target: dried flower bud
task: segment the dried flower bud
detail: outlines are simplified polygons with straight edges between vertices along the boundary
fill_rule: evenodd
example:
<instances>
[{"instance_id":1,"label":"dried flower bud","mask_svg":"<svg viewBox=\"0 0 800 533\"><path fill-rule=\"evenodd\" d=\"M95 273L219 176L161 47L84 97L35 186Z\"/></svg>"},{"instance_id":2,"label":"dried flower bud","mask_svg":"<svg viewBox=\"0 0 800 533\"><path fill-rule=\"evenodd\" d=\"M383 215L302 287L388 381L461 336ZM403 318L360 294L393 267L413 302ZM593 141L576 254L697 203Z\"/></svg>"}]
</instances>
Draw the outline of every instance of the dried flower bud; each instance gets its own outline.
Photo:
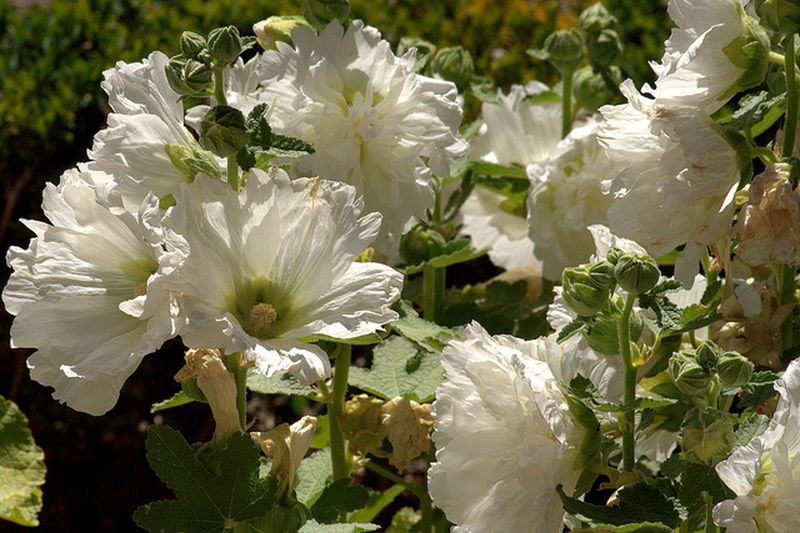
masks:
<instances>
[{"instance_id":1,"label":"dried flower bud","mask_svg":"<svg viewBox=\"0 0 800 533\"><path fill-rule=\"evenodd\" d=\"M388 433L388 439L392 446L392 451L389 455L388 460L394 467L401 471L415 458L429 449L430 445L430 433L435 423L431 413L432 404L421 404L398 396L385 404L382 409L381 421Z\"/></svg>"},{"instance_id":2,"label":"dried flower bud","mask_svg":"<svg viewBox=\"0 0 800 533\"><path fill-rule=\"evenodd\" d=\"M279 425L267 432L254 432L250 434L253 439L260 447L266 456L272 460L270 475L279 480L282 494L291 493L296 484L296 471L309 448L316 429L317 419L312 416L305 416L291 425L285 423Z\"/></svg>"}]
</instances>

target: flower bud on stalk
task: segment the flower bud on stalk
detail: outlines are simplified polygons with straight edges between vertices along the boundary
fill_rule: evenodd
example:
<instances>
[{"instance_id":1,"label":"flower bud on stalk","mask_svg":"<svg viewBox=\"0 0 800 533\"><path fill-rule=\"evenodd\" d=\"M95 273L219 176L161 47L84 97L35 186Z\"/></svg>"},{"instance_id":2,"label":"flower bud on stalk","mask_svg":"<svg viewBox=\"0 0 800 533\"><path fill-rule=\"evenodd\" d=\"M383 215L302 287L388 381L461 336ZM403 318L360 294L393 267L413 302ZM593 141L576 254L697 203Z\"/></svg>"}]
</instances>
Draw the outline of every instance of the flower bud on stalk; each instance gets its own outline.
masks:
<instances>
[{"instance_id":1,"label":"flower bud on stalk","mask_svg":"<svg viewBox=\"0 0 800 533\"><path fill-rule=\"evenodd\" d=\"M197 33L189 31L184 31L181 36L180 41L180 45L181 53L186 56L191 58L196 59L201 52L207 48L207 43L205 38L201 35Z\"/></svg>"},{"instance_id":2,"label":"flower bud on stalk","mask_svg":"<svg viewBox=\"0 0 800 533\"><path fill-rule=\"evenodd\" d=\"M800 31L800 0L755 0L756 12L760 18L762 24L768 28L781 33L795 33Z\"/></svg>"},{"instance_id":3,"label":"flower bud on stalk","mask_svg":"<svg viewBox=\"0 0 800 533\"><path fill-rule=\"evenodd\" d=\"M578 67L583 59L583 43L580 34L574 29L568 30L559 30L549 35L545 40L543 50L545 54L545 58L561 73L572 72Z\"/></svg>"},{"instance_id":4,"label":"flower bud on stalk","mask_svg":"<svg viewBox=\"0 0 800 533\"><path fill-rule=\"evenodd\" d=\"M183 382L194 379L198 388L202 391L211 408L216 425L214 438L220 440L231 434L241 430L239 414L237 407L237 388L234 375L225 367L218 350L201 348L188 350L185 355L186 364L175 376L176 381Z\"/></svg>"},{"instance_id":5,"label":"flower bud on stalk","mask_svg":"<svg viewBox=\"0 0 800 533\"><path fill-rule=\"evenodd\" d=\"M690 352L678 352L671 357L669 363L668 370L670 377L678 388L685 394L689 396L694 396L704 394L707 392L711 377L695 359Z\"/></svg>"},{"instance_id":6,"label":"flower bud on stalk","mask_svg":"<svg viewBox=\"0 0 800 533\"><path fill-rule=\"evenodd\" d=\"M272 16L253 25L253 31L259 44L266 50L272 49L276 49L276 43L280 41L290 43L292 42L291 34L294 29L301 27L313 28L309 22L302 16Z\"/></svg>"},{"instance_id":7,"label":"flower bud on stalk","mask_svg":"<svg viewBox=\"0 0 800 533\"><path fill-rule=\"evenodd\" d=\"M191 96L200 94L207 90L212 80L212 70L208 65L184 55L177 55L172 57L166 65L165 72L168 82L173 90L183 96Z\"/></svg>"},{"instance_id":8,"label":"flower bud on stalk","mask_svg":"<svg viewBox=\"0 0 800 533\"><path fill-rule=\"evenodd\" d=\"M421 226L418 226L402 236L400 244L400 254L404 261L409 265L416 265L440 255L447 243L444 237L438 232L432 229Z\"/></svg>"},{"instance_id":9,"label":"flower bud on stalk","mask_svg":"<svg viewBox=\"0 0 800 533\"><path fill-rule=\"evenodd\" d=\"M200 142L203 147L221 157L230 157L239 152L247 143L249 139L249 135L246 129L244 118L240 111L227 105L217 105L209 110L202 120L200 130Z\"/></svg>"},{"instance_id":10,"label":"flower bud on stalk","mask_svg":"<svg viewBox=\"0 0 800 533\"><path fill-rule=\"evenodd\" d=\"M615 268L615 276L617 281L621 288L630 293L635 294L641 294L649 290L655 286L659 279L660 273L657 263L651 257L642 255L630 254L625 254L618 259Z\"/></svg>"},{"instance_id":11,"label":"flower bud on stalk","mask_svg":"<svg viewBox=\"0 0 800 533\"><path fill-rule=\"evenodd\" d=\"M596 34L605 29L613 29L617 23L617 18L610 14L606 8L602 3L598 2L588 7L581 12L578 21L578 26L585 32L591 34Z\"/></svg>"},{"instance_id":12,"label":"flower bud on stalk","mask_svg":"<svg viewBox=\"0 0 800 533\"><path fill-rule=\"evenodd\" d=\"M226 26L228 27L217 28L211 31L208 36L208 49L214 59L222 66L226 66L232 63L238 58L242 51L241 39L238 29L234 26Z\"/></svg>"},{"instance_id":13,"label":"flower bud on stalk","mask_svg":"<svg viewBox=\"0 0 800 533\"><path fill-rule=\"evenodd\" d=\"M585 267L565 268L562 277L562 295L567 305L580 316L592 316L606 306L610 295L609 286L604 283L599 283L597 274L593 277Z\"/></svg>"},{"instance_id":14,"label":"flower bud on stalk","mask_svg":"<svg viewBox=\"0 0 800 533\"><path fill-rule=\"evenodd\" d=\"M434 55L431 64L432 70L446 80L453 82L461 91L468 87L473 75L474 69L473 61L470 53L461 46L447 47L439 49Z\"/></svg>"},{"instance_id":15,"label":"flower bud on stalk","mask_svg":"<svg viewBox=\"0 0 800 533\"><path fill-rule=\"evenodd\" d=\"M595 72L591 66L585 66L576 70L573 76L573 91L577 104L581 107L591 111L595 111L609 99L609 93L606 84L601 75ZM617 76L618 70L612 66L613 72L612 76Z\"/></svg>"},{"instance_id":16,"label":"flower bud on stalk","mask_svg":"<svg viewBox=\"0 0 800 533\"><path fill-rule=\"evenodd\" d=\"M620 353L619 346L618 329L619 313L615 313L610 315L606 313L598 313L592 320L591 325L582 329L582 334L592 349L604 355L615 355ZM629 322L630 332L630 339L633 343L640 337L643 327L643 323L638 313L632 311Z\"/></svg>"},{"instance_id":17,"label":"flower bud on stalk","mask_svg":"<svg viewBox=\"0 0 800 533\"><path fill-rule=\"evenodd\" d=\"M698 363L704 370L706 372L710 374L716 372L720 351L719 347L711 341L705 341L695 350L695 358Z\"/></svg>"},{"instance_id":18,"label":"flower bud on stalk","mask_svg":"<svg viewBox=\"0 0 800 533\"><path fill-rule=\"evenodd\" d=\"M720 356L718 364L718 374L720 379L724 385L732 387L738 387L743 385L750 381L753 373L754 367L753 363L743 356L736 352L725 352Z\"/></svg>"},{"instance_id":19,"label":"flower bud on stalk","mask_svg":"<svg viewBox=\"0 0 800 533\"><path fill-rule=\"evenodd\" d=\"M619 35L615 30L609 29L605 29L594 35L589 35L586 42L588 55L593 64L603 67L608 67L618 59L622 52L622 44Z\"/></svg>"}]
</instances>

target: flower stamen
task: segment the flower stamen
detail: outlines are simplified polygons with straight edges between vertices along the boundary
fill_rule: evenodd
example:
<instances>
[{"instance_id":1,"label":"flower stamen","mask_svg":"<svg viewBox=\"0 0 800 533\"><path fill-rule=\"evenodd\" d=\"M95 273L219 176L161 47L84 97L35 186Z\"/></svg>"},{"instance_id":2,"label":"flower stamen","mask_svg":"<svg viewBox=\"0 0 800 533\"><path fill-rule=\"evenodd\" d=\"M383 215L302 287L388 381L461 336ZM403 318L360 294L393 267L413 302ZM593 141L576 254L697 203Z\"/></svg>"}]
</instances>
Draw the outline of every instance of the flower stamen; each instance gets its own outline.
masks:
<instances>
[{"instance_id":1,"label":"flower stamen","mask_svg":"<svg viewBox=\"0 0 800 533\"><path fill-rule=\"evenodd\" d=\"M255 332L259 335L266 333L270 326L271 326L276 322L278 317L277 312L271 304L262 302L254 305L250 310L249 314L249 318Z\"/></svg>"}]
</instances>

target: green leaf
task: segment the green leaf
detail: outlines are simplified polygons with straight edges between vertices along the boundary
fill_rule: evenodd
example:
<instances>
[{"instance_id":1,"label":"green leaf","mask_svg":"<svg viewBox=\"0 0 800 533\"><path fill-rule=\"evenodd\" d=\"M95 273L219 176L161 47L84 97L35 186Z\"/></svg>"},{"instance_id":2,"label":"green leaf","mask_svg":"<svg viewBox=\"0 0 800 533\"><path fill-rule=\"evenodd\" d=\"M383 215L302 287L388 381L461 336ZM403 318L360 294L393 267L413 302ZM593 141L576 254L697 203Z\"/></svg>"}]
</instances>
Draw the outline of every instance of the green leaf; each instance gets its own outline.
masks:
<instances>
[{"instance_id":1,"label":"green leaf","mask_svg":"<svg viewBox=\"0 0 800 533\"><path fill-rule=\"evenodd\" d=\"M157 475L177 496L176 500L154 502L138 508L133 517L138 526L149 531L181 531L223 532L234 523L247 521L266 515L276 502L277 482L271 478L259 478L260 452L246 433L233 434L222 442L215 442L199 451L189 445L179 432L167 426L150 426L146 443L148 460Z\"/></svg>"},{"instance_id":2,"label":"green leaf","mask_svg":"<svg viewBox=\"0 0 800 533\"><path fill-rule=\"evenodd\" d=\"M674 528L678 526L681 520L680 512L674 499L666 497L655 488L642 482L621 489L618 494L618 504L614 506L597 505L584 502L566 495L560 483L556 488L564 506L565 511L593 525L602 524L607 524L619 526L647 522L658 522Z\"/></svg>"},{"instance_id":3,"label":"green leaf","mask_svg":"<svg viewBox=\"0 0 800 533\"><path fill-rule=\"evenodd\" d=\"M482 161L473 161L471 167L474 173L480 175L490 177L508 177L527 180L528 179L525 167L514 165L504 165Z\"/></svg>"},{"instance_id":4,"label":"green leaf","mask_svg":"<svg viewBox=\"0 0 800 533\"><path fill-rule=\"evenodd\" d=\"M277 373L272 376L268 377L255 371L255 369L249 369L247 376L247 388L254 392L262 394L276 394L311 397L316 397L317 393L312 387L300 384L293 376L287 372L283 373Z\"/></svg>"},{"instance_id":5,"label":"green leaf","mask_svg":"<svg viewBox=\"0 0 800 533\"><path fill-rule=\"evenodd\" d=\"M327 448L313 453L307 457L301 462L297 472L298 482L295 489L295 493L298 500L310 508L331 480L332 476L332 464L330 450L331 449Z\"/></svg>"},{"instance_id":6,"label":"green leaf","mask_svg":"<svg viewBox=\"0 0 800 533\"><path fill-rule=\"evenodd\" d=\"M623 526L617 526L606 524L598 525L597 529L605 533L671 533L674 529L661 523L644 522L631 524Z\"/></svg>"},{"instance_id":7,"label":"green leaf","mask_svg":"<svg viewBox=\"0 0 800 533\"><path fill-rule=\"evenodd\" d=\"M40 488L44 483L46 470L43 451L35 443L28 426L28 420L13 402L0 396L0 518L24 526L39 526L38 515L42 507L42 492Z\"/></svg>"},{"instance_id":8,"label":"green leaf","mask_svg":"<svg viewBox=\"0 0 800 533\"><path fill-rule=\"evenodd\" d=\"M702 527L705 522L706 512L706 503L702 493L707 493L711 495L712 499L716 502L735 497L734 493L729 490L719 478L713 467L698 463L686 461L683 471L680 476L680 487L678 491L678 498L688 512L687 520L690 531L694 531Z\"/></svg>"},{"instance_id":9,"label":"green leaf","mask_svg":"<svg viewBox=\"0 0 800 533\"><path fill-rule=\"evenodd\" d=\"M767 416L760 414L752 414L741 422L735 433L734 449L746 445L753 439L763 434L769 425L769 419Z\"/></svg>"},{"instance_id":10,"label":"green leaf","mask_svg":"<svg viewBox=\"0 0 800 533\"><path fill-rule=\"evenodd\" d=\"M374 355L371 370L356 367L350 368L349 381L350 385L387 400L400 396L409 398L419 402L426 402L432 400L436 389L443 380L443 371L439 354L419 348L405 337L392 336L381 345L375 347L373 351Z\"/></svg>"},{"instance_id":11,"label":"green leaf","mask_svg":"<svg viewBox=\"0 0 800 533\"><path fill-rule=\"evenodd\" d=\"M581 317L577 317L560 329L557 336L557 343L561 343L574 335L580 331L586 325L586 321Z\"/></svg>"},{"instance_id":12,"label":"green leaf","mask_svg":"<svg viewBox=\"0 0 800 533\"><path fill-rule=\"evenodd\" d=\"M682 314L679 308L664 296L660 294L653 295L648 293L639 296L639 303L641 307L653 310L656 316L656 322L660 328L676 328L681 322Z\"/></svg>"},{"instance_id":13,"label":"green leaf","mask_svg":"<svg viewBox=\"0 0 800 533\"><path fill-rule=\"evenodd\" d=\"M458 240L449 241L442 251L442 254L419 264L407 266L405 270L407 275L411 275L422 271L426 265L431 267L442 268L453 265L470 261L481 257L487 253L488 249L477 250L471 247L469 239L456 239Z\"/></svg>"},{"instance_id":14,"label":"green leaf","mask_svg":"<svg viewBox=\"0 0 800 533\"><path fill-rule=\"evenodd\" d=\"M434 323L421 318L410 303L404 300L400 300L393 309L398 312L400 318L389 325L393 330L422 347L434 351L441 351L446 344L451 340L459 338L459 336L454 330L442 327Z\"/></svg>"},{"instance_id":15,"label":"green leaf","mask_svg":"<svg viewBox=\"0 0 800 533\"><path fill-rule=\"evenodd\" d=\"M313 145L300 139L278 134L272 134L272 143L270 147L266 152L276 157L287 158L294 158L303 156L309 154L314 153Z\"/></svg>"},{"instance_id":16,"label":"green leaf","mask_svg":"<svg viewBox=\"0 0 800 533\"><path fill-rule=\"evenodd\" d=\"M194 402L195 401L182 390L180 390L171 397L162 401L152 404L150 413L154 413Z\"/></svg>"},{"instance_id":17,"label":"green leaf","mask_svg":"<svg viewBox=\"0 0 800 533\"><path fill-rule=\"evenodd\" d=\"M379 530L381 527L374 524L364 523L327 524L321 524L312 519L305 523L298 533L357 533L375 531Z\"/></svg>"},{"instance_id":18,"label":"green leaf","mask_svg":"<svg viewBox=\"0 0 800 533\"><path fill-rule=\"evenodd\" d=\"M742 387L744 392L746 393L743 397L739 399L738 405L742 408L754 408L778 394L774 389L774 382L781 377L772 371L760 371L754 373L750 382Z\"/></svg>"},{"instance_id":19,"label":"green leaf","mask_svg":"<svg viewBox=\"0 0 800 533\"><path fill-rule=\"evenodd\" d=\"M372 491L370 498L363 508L350 515L349 519L355 522L369 522L375 519L381 511L389 505L401 494L405 491L405 487L400 484L396 484L383 491Z\"/></svg>"},{"instance_id":20,"label":"green leaf","mask_svg":"<svg viewBox=\"0 0 800 533\"><path fill-rule=\"evenodd\" d=\"M757 137L784 115L786 100L786 93L771 97L767 91L761 91L756 94L747 95L739 100L739 108L730 117L730 121L725 124L728 128L739 130L750 130L753 137Z\"/></svg>"},{"instance_id":21,"label":"green leaf","mask_svg":"<svg viewBox=\"0 0 800 533\"><path fill-rule=\"evenodd\" d=\"M317 418L317 424L315 432L310 445L310 448L315 449L322 449L329 446L330 438L330 428L328 415L319 415Z\"/></svg>"},{"instance_id":22,"label":"green leaf","mask_svg":"<svg viewBox=\"0 0 800 533\"><path fill-rule=\"evenodd\" d=\"M365 487L358 485L350 485L350 478L346 479L341 479L327 486L310 509L312 518L321 523L333 523L337 521L340 513L345 513L357 510L365 505L369 499L369 493Z\"/></svg>"}]
</instances>

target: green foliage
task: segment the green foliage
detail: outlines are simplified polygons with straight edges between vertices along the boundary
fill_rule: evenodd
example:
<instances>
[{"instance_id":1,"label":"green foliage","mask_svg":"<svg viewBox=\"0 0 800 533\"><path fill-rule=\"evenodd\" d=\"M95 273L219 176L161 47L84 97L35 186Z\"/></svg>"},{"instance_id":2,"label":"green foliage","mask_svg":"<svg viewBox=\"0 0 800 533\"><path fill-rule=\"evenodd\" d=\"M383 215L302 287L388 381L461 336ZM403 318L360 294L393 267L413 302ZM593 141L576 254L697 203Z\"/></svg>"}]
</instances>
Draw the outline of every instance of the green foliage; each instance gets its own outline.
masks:
<instances>
[{"instance_id":1,"label":"green foliage","mask_svg":"<svg viewBox=\"0 0 800 533\"><path fill-rule=\"evenodd\" d=\"M23 526L39 526L37 517L42 507L42 492L40 487L44 484L46 470L43 451L36 444L28 427L28 420L13 402L0 396L0 519L7 520Z\"/></svg>"},{"instance_id":2,"label":"green foliage","mask_svg":"<svg viewBox=\"0 0 800 533\"><path fill-rule=\"evenodd\" d=\"M273 395L278 394L294 396L301 396L313 398L317 396L317 392L312 387L300 384L289 372L277 373L269 377L255 371L255 369L249 369L247 377L247 388L257 393Z\"/></svg>"},{"instance_id":3,"label":"green foliage","mask_svg":"<svg viewBox=\"0 0 800 533\"><path fill-rule=\"evenodd\" d=\"M748 444L752 439L756 438L765 432L769 424L769 418L761 414L753 414L741 421L735 433L734 449Z\"/></svg>"},{"instance_id":4,"label":"green foliage","mask_svg":"<svg viewBox=\"0 0 800 533\"><path fill-rule=\"evenodd\" d=\"M149 531L214 531L223 532L233 524L245 522L266 515L276 503L277 483L273 478L259 478L260 452L247 434L241 433L234 434L222 442L214 442L207 449L200 451L190 446L179 432L167 426L150 426L146 443L148 461L157 475L177 496L176 500L157 501L140 507L134 514L134 521L141 527Z\"/></svg>"},{"instance_id":5,"label":"green foliage","mask_svg":"<svg viewBox=\"0 0 800 533\"><path fill-rule=\"evenodd\" d=\"M316 500L310 510L313 519L321 523L333 523L337 521L340 513L345 513L357 510L366 505L369 499L369 493L365 487L358 485L350 485L350 479L340 479L326 487Z\"/></svg>"},{"instance_id":6,"label":"green foliage","mask_svg":"<svg viewBox=\"0 0 800 533\"><path fill-rule=\"evenodd\" d=\"M354 523L332 524L321 524L312 519L305 523L298 533L357 533L373 531L380 529L377 525L365 523Z\"/></svg>"},{"instance_id":7,"label":"green foliage","mask_svg":"<svg viewBox=\"0 0 800 533\"><path fill-rule=\"evenodd\" d=\"M401 484L396 484L383 491L372 491L369 500L362 508L351 515L349 518L355 522L368 522L373 520L377 515L397 498L401 494L405 491L405 486Z\"/></svg>"},{"instance_id":8,"label":"green foliage","mask_svg":"<svg viewBox=\"0 0 800 533\"><path fill-rule=\"evenodd\" d=\"M469 239L458 239L447 242L438 255L420 263L406 267L406 274L410 275L421 272L427 266L441 268L467 262L479 258L487 253L488 249L477 250L471 247Z\"/></svg>"},{"instance_id":9,"label":"green foliage","mask_svg":"<svg viewBox=\"0 0 800 533\"><path fill-rule=\"evenodd\" d=\"M152 415L154 413L195 402L184 390L180 390L171 397L162 401L153 404L150 411Z\"/></svg>"},{"instance_id":10,"label":"green foliage","mask_svg":"<svg viewBox=\"0 0 800 533\"><path fill-rule=\"evenodd\" d=\"M394 308L401 317L391 324L391 328L404 337L412 341L422 348L433 351L440 351L451 340L459 337L456 332L451 329L443 327L419 317L411 304L404 300L400 300Z\"/></svg>"},{"instance_id":11,"label":"green foliage","mask_svg":"<svg viewBox=\"0 0 800 533\"><path fill-rule=\"evenodd\" d=\"M375 347L373 352L374 356L371 369L351 368L349 378L350 385L387 400L400 396L420 402L427 402L433 399L436 388L443 380L443 371L438 353L419 347L407 338L396 336L388 339L381 345Z\"/></svg>"},{"instance_id":12,"label":"green foliage","mask_svg":"<svg viewBox=\"0 0 800 533\"><path fill-rule=\"evenodd\" d=\"M332 477L332 465L330 449L326 448L318 451L310 455L301 462L297 472L298 483L295 489L295 493L298 500L302 503L308 506L312 506L328 484Z\"/></svg>"}]
</instances>

